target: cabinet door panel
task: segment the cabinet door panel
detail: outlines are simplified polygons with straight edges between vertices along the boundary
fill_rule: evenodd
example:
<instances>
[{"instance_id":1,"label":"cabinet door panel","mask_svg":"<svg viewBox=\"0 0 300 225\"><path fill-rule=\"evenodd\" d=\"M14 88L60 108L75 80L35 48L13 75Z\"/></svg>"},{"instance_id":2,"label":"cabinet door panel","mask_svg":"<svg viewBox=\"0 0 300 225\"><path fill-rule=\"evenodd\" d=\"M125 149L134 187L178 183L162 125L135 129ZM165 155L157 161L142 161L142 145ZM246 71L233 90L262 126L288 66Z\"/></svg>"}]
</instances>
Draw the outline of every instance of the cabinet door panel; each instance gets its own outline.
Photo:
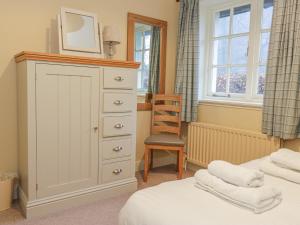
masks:
<instances>
[{"instance_id":1,"label":"cabinet door panel","mask_svg":"<svg viewBox=\"0 0 300 225\"><path fill-rule=\"evenodd\" d=\"M37 126L37 181L38 185L37 196L39 198L76 190L97 184L98 162L98 129L93 129L98 126L99 79L99 70L95 68L40 64L36 68L36 92Z\"/></svg>"}]
</instances>

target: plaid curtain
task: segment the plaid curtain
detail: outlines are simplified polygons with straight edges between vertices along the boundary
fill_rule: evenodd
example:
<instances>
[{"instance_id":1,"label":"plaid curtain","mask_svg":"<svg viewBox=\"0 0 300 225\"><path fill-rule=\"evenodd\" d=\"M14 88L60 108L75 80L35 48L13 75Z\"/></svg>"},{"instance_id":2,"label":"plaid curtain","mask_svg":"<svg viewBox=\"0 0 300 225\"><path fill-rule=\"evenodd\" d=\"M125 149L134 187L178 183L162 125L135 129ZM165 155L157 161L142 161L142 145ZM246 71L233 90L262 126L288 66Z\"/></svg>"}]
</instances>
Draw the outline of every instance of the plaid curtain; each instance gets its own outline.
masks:
<instances>
[{"instance_id":1,"label":"plaid curtain","mask_svg":"<svg viewBox=\"0 0 300 225\"><path fill-rule=\"evenodd\" d=\"M269 50L269 56L267 68L265 89L263 111L263 119L262 132L272 136L279 137L283 139L292 139L300 137L300 80L300 0L275 0L274 5L274 11L271 32L271 36Z\"/></svg>"},{"instance_id":2,"label":"plaid curtain","mask_svg":"<svg viewBox=\"0 0 300 225\"><path fill-rule=\"evenodd\" d=\"M152 30L150 55L149 75L149 79L148 92L151 93L158 93L159 85L160 65L160 27L153 26Z\"/></svg>"},{"instance_id":3,"label":"plaid curtain","mask_svg":"<svg viewBox=\"0 0 300 225\"><path fill-rule=\"evenodd\" d=\"M200 24L199 17L199 0L180 0L180 7L178 33L177 53L176 68L176 74L175 93L182 95L182 121L190 122L197 120L198 94L199 85L198 81L199 73L199 28Z\"/></svg>"}]
</instances>

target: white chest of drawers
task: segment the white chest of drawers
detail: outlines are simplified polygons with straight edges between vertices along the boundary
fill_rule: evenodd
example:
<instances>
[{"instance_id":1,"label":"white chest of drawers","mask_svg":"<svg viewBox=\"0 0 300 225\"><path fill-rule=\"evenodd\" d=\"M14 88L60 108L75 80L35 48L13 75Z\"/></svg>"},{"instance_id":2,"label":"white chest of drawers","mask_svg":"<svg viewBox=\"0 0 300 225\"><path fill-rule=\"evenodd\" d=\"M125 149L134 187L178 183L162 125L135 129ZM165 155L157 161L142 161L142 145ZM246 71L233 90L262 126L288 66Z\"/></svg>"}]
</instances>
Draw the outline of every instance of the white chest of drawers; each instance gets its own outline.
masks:
<instances>
[{"instance_id":1,"label":"white chest of drawers","mask_svg":"<svg viewBox=\"0 0 300 225\"><path fill-rule=\"evenodd\" d=\"M28 218L38 216L88 202L136 190L135 165L136 125L136 80L138 64L132 62L103 60L99 59L26 52L22 52L16 56L18 79L18 100L19 148L20 201L24 213Z\"/></svg>"}]
</instances>

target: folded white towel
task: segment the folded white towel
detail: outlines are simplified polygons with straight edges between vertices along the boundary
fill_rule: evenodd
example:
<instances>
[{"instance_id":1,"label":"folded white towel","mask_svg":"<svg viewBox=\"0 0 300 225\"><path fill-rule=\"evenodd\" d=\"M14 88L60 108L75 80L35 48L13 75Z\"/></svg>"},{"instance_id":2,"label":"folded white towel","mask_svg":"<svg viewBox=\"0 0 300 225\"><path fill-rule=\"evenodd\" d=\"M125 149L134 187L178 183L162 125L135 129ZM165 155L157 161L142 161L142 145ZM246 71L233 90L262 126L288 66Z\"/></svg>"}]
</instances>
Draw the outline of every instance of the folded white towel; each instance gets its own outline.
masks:
<instances>
[{"instance_id":1,"label":"folded white towel","mask_svg":"<svg viewBox=\"0 0 300 225\"><path fill-rule=\"evenodd\" d=\"M264 183L264 174L261 172L256 170L252 170L241 166L239 165L234 165L228 162L223 161L219 160L216 160L211 162L208 166L208 172L213 175L227 182L238 186L245 187L259 187L263 185Z\"/></svg>"},{"instance_id":2,"label":"folded white towel","mask_svg":"<svg viewBox=\"0 0 300 225\"><path fill-rule=\"evenodd\" d=\"M278 151L271 154L270 157L273 162L283 167L289 168L291 169L300 171L300 153L284 148L280 149Z\"/></svg>"},{"instance_id":3,"label":"folded white towel","mask_svg":"<svg viewBox=\"0 0 300 225\"><path fill-rule=\"evenodd\" d=\"M263 162L262 162L260 166L260 170L268 174L285 179L286 180L292 181L292 182L300 184L300 172L298 172L294 170L289 170L291 169L281 167L274 163L268 158Z\"/></svg>"},{"instance_id":4,"label":"folded white towel","mask_svg":"<svg viewBox=\"0 0 300 225\"><path fill-rule=\"evenodd\" d=\"M225 182L221 179L212 175L206 170L199 170L195 175L196 182L195 186L211 193L238 206L245 207L243 208L249 209L256 213L261 213L271 209L278 205L281 201L281 192L276 188L265 186L257 188L251 188L239 187Z\"/></svg>"}]
</instances>

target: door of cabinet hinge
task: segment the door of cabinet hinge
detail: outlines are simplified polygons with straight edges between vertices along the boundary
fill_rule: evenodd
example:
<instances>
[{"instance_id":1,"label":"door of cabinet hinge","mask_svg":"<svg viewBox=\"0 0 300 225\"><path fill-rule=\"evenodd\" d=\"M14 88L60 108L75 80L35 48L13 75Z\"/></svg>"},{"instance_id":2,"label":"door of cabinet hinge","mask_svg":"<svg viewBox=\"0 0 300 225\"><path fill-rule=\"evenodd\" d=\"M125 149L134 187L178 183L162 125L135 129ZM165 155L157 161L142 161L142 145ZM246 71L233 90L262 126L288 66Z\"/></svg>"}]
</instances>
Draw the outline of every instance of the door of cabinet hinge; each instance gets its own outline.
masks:
<instances>
[{"instance_id":1,"label":"door of cabinet hinge","mask_svg":"<svg viewBox=\"0 0 300 225\"><path fill-rule=\"evenodd\" d=\"M38 184L36 184L36 190L38 190Z\"/></svg>"}]
</instances>

